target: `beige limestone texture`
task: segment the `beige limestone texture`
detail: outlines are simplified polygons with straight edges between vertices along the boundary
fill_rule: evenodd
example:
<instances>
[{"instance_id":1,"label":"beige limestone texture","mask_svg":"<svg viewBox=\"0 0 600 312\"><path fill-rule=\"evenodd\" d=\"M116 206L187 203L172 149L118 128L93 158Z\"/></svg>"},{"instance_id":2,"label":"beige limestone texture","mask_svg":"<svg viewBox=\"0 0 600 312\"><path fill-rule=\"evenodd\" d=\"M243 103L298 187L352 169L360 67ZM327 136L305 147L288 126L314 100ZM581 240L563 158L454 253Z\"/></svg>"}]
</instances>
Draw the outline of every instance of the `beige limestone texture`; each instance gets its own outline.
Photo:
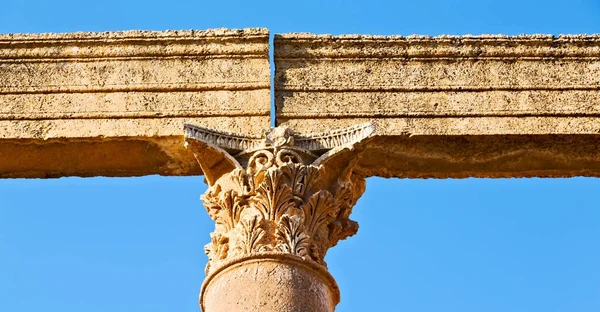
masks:
<instances>
[{"instance_id":1,"label":"beige limestone texture","mask_svg":"<svg viewBox=\"0 0 600 312\"><path fill-rule=\"evenodd\" d=\"M387 36L284 34L275 36L275 97L277 124L289 126L299 131L319 131L362 122L373 122L377 127L377 137L366 144L365 155L356 168L363 174L390 177L461 177L600 176L600 36L469 36L411 37Z\"/></svg>"},{"instance_id":2,"label":"beige limestone texture","mask_svg":"<svg viewBox=\"0 0 600 312\"><path fill-rule=\"evenodd\" d=\"M369 138L375 130L371 123L333 131L298 135L290 128L280 127L271 129L259 137L228 133L186 124L186 145L194 154L205 175L209 188L201 198L209 215L215 222L215 230L211 235L211 240L204 248L209 259L206 269L207 278L201 291L200 304L205 312L226 311L333 311L339 300L337 285L327 271L324 259L328 250L340 241L357 233L358 224L349 219L352 208L365 189L365 179L354 172L355 165L362 154L359 144Z\"/></svg>"},{"instance_id":3,"label":"beige limestone texture","mask_svg":"<svg viewBox=\"0 0 600 312\"><path fill-rule=\"evenodd\" d=\"M239 30L216 29L204 31L171 31L159 32L137 31L96 33L20 35L0 35L0 177L56 177L73 175L80 176L132 176L153 174L174 175L192 175L201 173L190 152L183 147L183 123L188 122L230 131L257 133L269 126L270 102L270 74L268 52L269 31L262 29Z\"/></svg>"},{"instance_id":4,"label":"beige limestone texture","mask_svg":"<svg viewBox=\"0 0 600 312\"><path fill-rule=\"evenodd\" d=\"M600 36L451 36L427 37L286 34L275 36L275 97L277 124L288 125L301 134L372 121L378 128L376 137L365 144L365 155L356 168L364 176L409 177L527 177L600 176ZM204 31L125 32L19 35L0 35L0 177L131 176L152 174L175 175L194 175L202 173L190 152L182 147L182 124L186 122L222 130L255 135L269 125L270 82L268 32L263 29L228 30L217 29Z\"/></svg>"},{"instance_id":5,"label":"beige limestone texture","mask_svg":"<svg viewBox=\"0 0 600 312\"><path fill-rule=\"evenodd\" d=\"M333 312L340 299L339 289L335 281L325 269L302 260L285 254L275 255L271 254L239 259L205 280L202 288L201 299L202 312L235 312L239 311L256 312Z\"/></svg>"}]
</instances>

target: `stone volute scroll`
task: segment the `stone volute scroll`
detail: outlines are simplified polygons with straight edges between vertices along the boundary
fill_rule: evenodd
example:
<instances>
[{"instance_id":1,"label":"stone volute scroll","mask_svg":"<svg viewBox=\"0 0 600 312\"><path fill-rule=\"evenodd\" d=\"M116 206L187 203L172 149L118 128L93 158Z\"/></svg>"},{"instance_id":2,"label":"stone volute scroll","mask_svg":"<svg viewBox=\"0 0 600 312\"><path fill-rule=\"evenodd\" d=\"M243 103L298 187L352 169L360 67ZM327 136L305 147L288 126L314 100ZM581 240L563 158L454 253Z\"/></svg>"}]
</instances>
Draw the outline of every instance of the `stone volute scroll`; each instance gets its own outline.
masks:
<instances>
[{"instance_id":1,"label":"stone volute scroll","mask_svg":"<svg viewBox=\"0 0 600 312\"><path fill-rule=\"evenodd\" d=\"M286 127L273 128L256 137L225 133L188 124L184 124L186 145L194 154L203 171L209 188L201 198L208 213L216 225L209 244L204 247L209 260L206 269L206 277L199 300L203 311L332 311L340 300L337 285L327 270L324 258L329 248L358 231L358 224L349 218L352 208L365 189L365 179L352 172L361 154L360 143L374 134L375 126L369 123L318 134L301 135Z\"/></svg>"}]
</instances>

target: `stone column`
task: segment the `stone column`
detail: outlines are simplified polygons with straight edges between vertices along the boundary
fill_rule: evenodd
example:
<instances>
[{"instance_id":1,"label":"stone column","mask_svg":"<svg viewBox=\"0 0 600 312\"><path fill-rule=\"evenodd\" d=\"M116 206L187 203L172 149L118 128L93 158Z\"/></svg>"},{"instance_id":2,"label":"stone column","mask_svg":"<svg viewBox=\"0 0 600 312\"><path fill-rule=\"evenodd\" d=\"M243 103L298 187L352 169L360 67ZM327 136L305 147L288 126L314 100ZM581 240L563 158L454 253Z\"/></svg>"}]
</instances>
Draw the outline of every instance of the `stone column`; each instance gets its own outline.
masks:
<instances>
[{"instance_id":1,"label":"stone column","mask_svg":"<svg viewBox=\"0 0 600 312\"><path fill-rule=\"evenodd\" d=\"M268 130L260 137L250 137L220 132L185 124L186 146L191 148L203 171L209 188L201 198L210 216L216 224L210 243L204 247L209 259L200 295L200 304L203 312L265 311L332 312L341 298L335 280L328 272L324 258L329 248L335 246L337 242L358 232L358 224L348 218L352 208L365 189L365 180L352 172L360 156L362 141L373 134L375 128L370 124L362 124L351 128L333 131L325 134L295 135L291 129L279 127Z\"/></svg>"}]
</instances>

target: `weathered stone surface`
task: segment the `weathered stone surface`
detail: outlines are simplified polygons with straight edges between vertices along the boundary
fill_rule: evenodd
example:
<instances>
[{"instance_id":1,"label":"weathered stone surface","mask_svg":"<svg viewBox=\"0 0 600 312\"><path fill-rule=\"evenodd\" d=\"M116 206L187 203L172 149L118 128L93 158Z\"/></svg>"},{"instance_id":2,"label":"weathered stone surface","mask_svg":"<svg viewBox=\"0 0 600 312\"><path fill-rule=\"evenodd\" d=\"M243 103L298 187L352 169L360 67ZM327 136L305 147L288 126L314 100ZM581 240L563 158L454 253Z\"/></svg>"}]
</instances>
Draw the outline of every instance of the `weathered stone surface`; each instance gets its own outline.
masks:
<instances>
[{"instance_id":1,"label":"weathered stone surface","mask_svg":"<svg viewBox=\"0 0 600 312\"><path fill-rule=\"evenodd\" d=\"M370 123L326 133L296 135L291 129L283 127L273 128L259 137L227 133L186 124L186 144L193 152L205 175L209 188L201 198L208 213L215 222L215 230L211 235L211 242L204 247L209 259L206 269L207 278L201 291L200 302L204 311L332 311L340 298L335 282L327 272L324 258L329 248L358 231L358 224L349 219L352 208L365 189L365 179L353 171L362 151L357 146L373 134L374 128Z\"/></svg>"},{"instance_id":2,"label":"weathered stone surface","mask_svg":"<svg viewBox=\"0 0 600 312\"><path fill-rule=\"evenodd\" d=\"M268 31L261 29L229 30L217 29L208 31L124 32L24 35L0 35L0 153L0 177L55 177L72 175L83 176L128 176L154 174L173 175L192 175L201 173L190 152L183 148L183 123L187 122L230 131L257 133L269 125L270 103L270 76L268 52Z\"/></svg>"},{"instance_id":3,"label":"weathered stone surface","mask_svg":"<svg viewBox=\"0 0 600 312\"><path fill-rule=\"evenodd\" d=\"M377 138L369 142L357 170L366 175L406 177L496 177L600 175L600 36L535 36L427 37L339 36L300 34L275 35L275 95L277 124L289 126L300 132L324 130L364 122L373 122L377 127Z\"/></svg>"},{"instance_id":4,"label":"weathered stone surface","mask_svg":"<svg viewBox=\"0 0 600 312\"><path fill-rule=\"evenodd\" d=\"M370 142L357 169L366 175L409 177L429 177L600 176L600 158L597 146L600 132L600 36L536 36L428 37L334 36L301 34L275 36L275 93L277 124L288 125L301 133L325 130L370 121L377 125L378 137ZM239 133L256 134L269 125L269 88L268 33L260 28L243 30L89 33L26 35L0 35L0 177L56 177L68 175L89 176L123 176L153 174L192 175L201 173L190 152L180 147L182 123L186 122ZM368 163L384 157L385 163Z\"/></svg>"},{"instance_id":5,"label":"weathered stone surface","mask_svg":"<svg viewBox=\"0 0 600 312\"><path fill-rule=\"evenodd\" d=\"M316 265L301 260L286 254L270 254L246 259L241 258L206 279L203 285L201 295L201 308L205 312L333 312L340 299L339 289L335 281L325 269Z\"/></svg>"}]
</instances>

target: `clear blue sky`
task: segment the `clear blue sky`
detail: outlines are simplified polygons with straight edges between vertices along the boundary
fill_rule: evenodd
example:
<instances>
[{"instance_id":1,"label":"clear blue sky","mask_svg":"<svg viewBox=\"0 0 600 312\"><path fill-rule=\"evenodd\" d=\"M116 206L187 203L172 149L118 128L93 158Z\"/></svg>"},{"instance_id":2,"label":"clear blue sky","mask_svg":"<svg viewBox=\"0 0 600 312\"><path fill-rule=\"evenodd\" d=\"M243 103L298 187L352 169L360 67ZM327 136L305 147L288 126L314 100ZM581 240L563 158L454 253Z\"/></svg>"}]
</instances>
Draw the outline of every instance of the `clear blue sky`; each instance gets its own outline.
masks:
<instances>
[{"instance_id":1,"label":"clear blue sky","mask_svg":"<svg viewBox=\"0 0 600 312\"><path fill-rule=\"evenodd\" d=\"M600 179L542 179L388 180L373 178L368 180L367 191L354 210L353 217L361 226L358 234L330 250L326 260L342 291L341 312L369 311L454 312L559 311L600 312ZM53 180L0 180L0 311L121 312L198 311L197 298L206 260L203 249L214 226L197 197L206 190L202 177L149 177L135 178L65 178ZM443 1L219 1L27 1L5 0L0 7L0 33L29 33L145 29L149 30L266 27L273 33L291 32L385 34L443 34L600 33L600 0L574 1Z\"/></svg>"}]
</instances>

